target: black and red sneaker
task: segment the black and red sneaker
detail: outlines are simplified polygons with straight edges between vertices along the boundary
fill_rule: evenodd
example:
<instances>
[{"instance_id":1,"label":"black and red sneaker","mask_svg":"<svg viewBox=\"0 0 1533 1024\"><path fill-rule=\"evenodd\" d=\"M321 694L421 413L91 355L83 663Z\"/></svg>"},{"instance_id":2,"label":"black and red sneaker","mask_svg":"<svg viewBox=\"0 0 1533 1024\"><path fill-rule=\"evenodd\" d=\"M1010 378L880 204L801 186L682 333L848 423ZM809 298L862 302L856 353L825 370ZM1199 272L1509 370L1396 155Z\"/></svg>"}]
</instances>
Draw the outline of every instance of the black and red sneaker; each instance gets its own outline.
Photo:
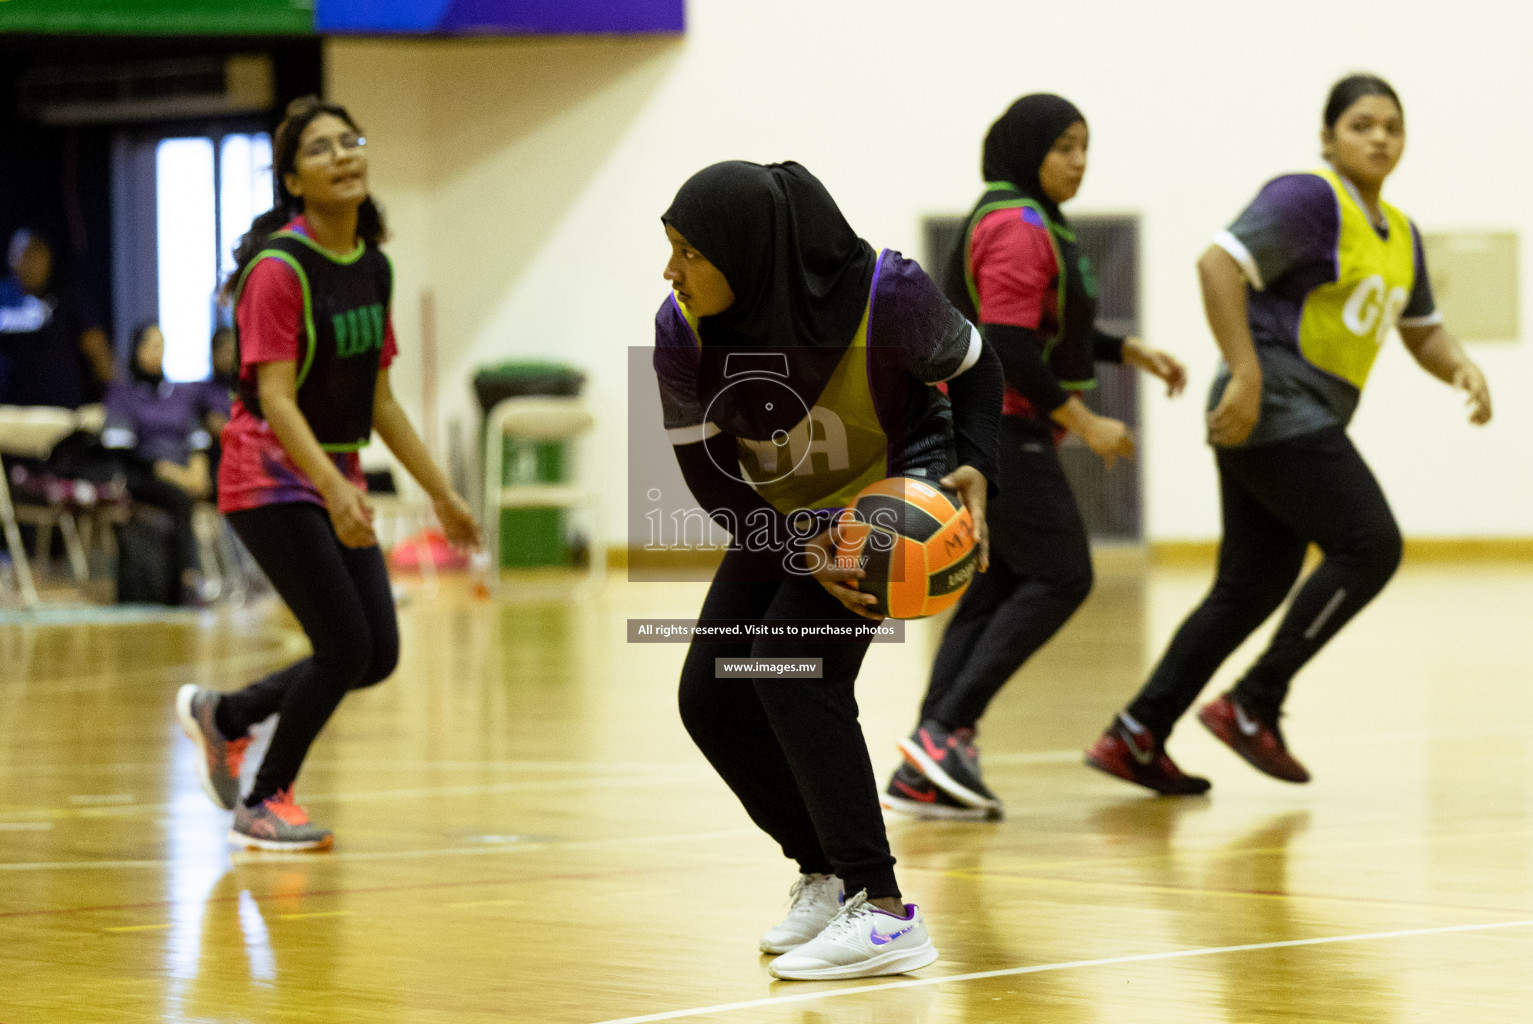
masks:
<instances>
[{"instance_id":1,"label":"black and red sneaker","mask_svg":"<svg viewBox=\"0 0 1533 1024\"><path fill-rule=\"evenodd\" d=\"M968 806L958 801L940 788L912 765L907 762L900 765L891 778L888 786L880 799L881 805L886 809L919 819L973 821L998 820L1003 816L1001 810Z\"/></svg>"},{"instance_id":2,"label":"black and red sneaker","mask_svg":"<svg viewBox=\"0 0 1533 1024\"><path fill-rule=\"evenodd\" d=\"M1198 710L1197 718L1208 730L1254 767L1275 778L1292 783L1307 783L1312 778L1306 768L1289 753L1279 727L1276 716L1254 715L1234 698L1232 690Z\"/></svg>"},{"instance_id":3,"label":"black and red sneaker","mask_svg":"<svg viewBox=\"0 0 1533 1024\"><path fill-rule=\"evenodd\" d=\"M1085 764L1107 774L1145 787L1163 795L1200 795L1212 788L1209 780L1184 773L1167 754L1162 743L1146 727L1133 728L1118 714L1104 733L1085 753Z\"/></svg>"},{"instance_id":4,"label":"black and red sneaker","mask_svg":"<svg viewBox=\"0 0 1533 1024\"><path fill-rule=\"evenodd\" d=\"M985 784L981 776L974 729L951 730L934 720L924 720L910 737L900 741L898 746L907 761L938 787L963 805L1001 812L1004 804Z\"/></svg>"}]
</instances>

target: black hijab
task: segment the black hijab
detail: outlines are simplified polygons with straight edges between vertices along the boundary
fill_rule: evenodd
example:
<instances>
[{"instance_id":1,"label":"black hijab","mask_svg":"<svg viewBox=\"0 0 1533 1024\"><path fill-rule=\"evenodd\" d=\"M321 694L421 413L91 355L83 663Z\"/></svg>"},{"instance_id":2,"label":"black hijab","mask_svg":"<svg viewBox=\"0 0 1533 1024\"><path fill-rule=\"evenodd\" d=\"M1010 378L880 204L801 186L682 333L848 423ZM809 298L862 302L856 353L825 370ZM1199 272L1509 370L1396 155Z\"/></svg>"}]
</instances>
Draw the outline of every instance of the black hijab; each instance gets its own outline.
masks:
<instances>
[{"instance_id":1,"label":"black hijab","mask_svg":"<svg viewBox=\"0 0 1533 1024\"><path fill-rule=\"evenodd\" d=\"M1072 125L1085 119L1078 109L1066 99L1053 94L1039 93L1021 97L992 125L986 136L983 149L982 170L985 182L1012 182L1021 194L1039 203L1057 224L1067 223L1058 206L1044 191L1039 180L1039 168L1058 138Z\"/></svg>"},{"instance_id":2,"label":"black hijab","mask_svg":"<svg viewBox=\"0 0 1533 1024\"><path fill-rule=\"evenodd\" d=\"M738 347L826 347L842 350L850 343L865 310L878 254L854 233L823 184L797 162L764 165L730 160L702 169L684 183L661 221L671 226L723 273L737 299L727 311L698 321L703 345Z\"/></svg>"},{"instance_id":3,"label":"black hijab","mask_svg":"<svg viewBox=\"0 0 1533 1024\"><path fill-rule=\"evenodd\" d=\"M140 326L134 333L128 363L128 369L131 377L146 384L157 387L164 382L163 363L159 372L153 373L144 370L140 364L139 352L144 343L149 330L158 326L156 323L147 323Z\"/></svg>"},{"instance_id":4,"label":"black hijab","mask_svg":"<svg viewBox=\"0 0 1533 1024\"><path fill-rule=\"evenodd\" d=\"M713 421L734 437L765 441L793 428L817 401L851 343L867 306L878 254L853 231L822 184L797 162L765 165L730 160L704 168L686 181L662 218L723 273L736 299L723 313L698 319L698 333L703 345L698 372L698 391ZM782 351L787 374L738 376L739 358L732 363L729 353L745 349ZM799 400L783 401L784 386Z\"/></svg>"},{"instance_id":5,"label":"black hijab","mask_svg":"<svg viewBox=\"0 0 1533 1024\"><path fill-rule=\"evenodd\" d=\"M1091 338L1095 323L1096 301L1093 288L1089 285L1075 236L1058 205L1042 188L1038 171L1057 139L1076 122L1086 120L1071 102L1054 94L1032 94L1018 99L991 127L984 142L982 170L988 188L975 205L946 268L943 287L952 303L974 322L979 322L967 264L969 240L983 210L1001 205L1018 206L1024 199L1034 202L1045 212L1059 259L1057 287L1065 313L1056 338L1047 345L1049 367L1063 380L1090 380L1094 372Z\"/></svg>"}]
</instances>

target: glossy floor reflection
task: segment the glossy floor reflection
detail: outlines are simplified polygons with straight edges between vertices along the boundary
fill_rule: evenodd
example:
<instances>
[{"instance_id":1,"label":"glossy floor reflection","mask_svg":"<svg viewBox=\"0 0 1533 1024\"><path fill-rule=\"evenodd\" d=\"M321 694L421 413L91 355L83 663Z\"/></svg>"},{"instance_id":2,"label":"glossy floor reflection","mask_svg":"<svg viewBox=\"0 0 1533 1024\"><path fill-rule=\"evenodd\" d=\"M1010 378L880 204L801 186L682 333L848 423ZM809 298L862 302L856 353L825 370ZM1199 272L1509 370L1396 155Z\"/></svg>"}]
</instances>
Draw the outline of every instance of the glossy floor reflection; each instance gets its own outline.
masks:
<instances>
[{"instance_id":1,"label":"glossy floor reflection","mask_svg":"<svg viewBox=\"0 0 1533 1024\"><path fill-rule=\"evenodd\" d=\"M613 583L599 599L483 604L457 582L403 607L404 662L391 683L348 699L299 780L299 797L338 837L331 855L233 854L222 842L228 821L199 793L170 702L181 682L231 688L303 649L286 615L271 606L165 622L0 628L0 1022L593 1022L668 1019L744 1022L1257 1022L1528 1021L1533 995L1533 645L1528 644L1533 565L1413 566L1300 678L1285 729L1316 782L1295 788L1258 776L1191 723L1172 739L1177 758L1216 783L1208 799L1159 800L1084 769L1078 758L1207 583L1206 569L1148 569L1120 557L1106 565L1091 603L999 699L981 734L987 774L1010 810L997 825L890 822L903 886L925 908L942 960L913 977L832 984L772 983L754 941L776 919L792 873L690 746L673 708L681 645L624 643L625 618L695 615L701 586ZM874 646L859 691L879 771L894 768L894 740L910 725L936 634L932 624L913 624L905 644Z\"/></svg>"}]
</instances>

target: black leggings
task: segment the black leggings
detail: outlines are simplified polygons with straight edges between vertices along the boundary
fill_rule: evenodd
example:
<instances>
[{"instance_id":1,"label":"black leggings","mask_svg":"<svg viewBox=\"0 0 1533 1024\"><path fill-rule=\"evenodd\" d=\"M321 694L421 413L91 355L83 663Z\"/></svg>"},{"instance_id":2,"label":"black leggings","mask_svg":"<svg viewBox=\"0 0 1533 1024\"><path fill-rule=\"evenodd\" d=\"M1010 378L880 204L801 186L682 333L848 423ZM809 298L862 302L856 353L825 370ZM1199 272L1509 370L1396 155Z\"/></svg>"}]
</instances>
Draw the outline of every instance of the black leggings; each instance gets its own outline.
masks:
<instances>
[{"instance_id":1,"label":"black leggings","mask_svg":"<svg viewBox=\"0 0 1533 1024\"><path fill-rule=\"evenodd\" d=\"M859 721L853 686L869 641L842 643L741 641L694 641L689 648L681 675L679 701L682 720L692 738L753 819L805 873L836 873L851 894L865 888L870 898L899 897L875 779ZM779 582L731 582L762 578L756 558L732 550L726 554L704 601L700 618L772 622L776 620L865 621L843 606L810 577L785 577ZM822 679L716 679L715 658L823 658Z\"/></svg>"},{"instance_id":2,"label":"black leggings","mask_svg":"<svg viewBox=\"0 0 1533 1024\"><path fill-rule=\"evenodd\" d=\"M1325 558L1298 590L1268 648L1235 687L1237 699L1252 712L1274 720L1286 698L1292 678L1386 584L1401 561L1401 535L1378 483L1341 427L1254 448L1217 451L1224 528L1215 583L1199 607L1184 621L1151 677L1127 711L1163 740L1225 659L1281 605L1298 579L1309 542L1317 543Z\"/></svg>"},{"instance_id":3,"label":"black leggings","mask_svg":"<svg viewBox=\"0 0 1533 1024\"><path fill-rule=\"evenodd\" d=\"M279 722L246 802L250 807L292 784L314 739L348 691L379 683L393 672L398 661L399 639L391 588L382 554L377 546L360 549L343 546L335 533L325 508L301 500L230 513L227 519L302 626L313 647L313 655L223 697L218 706L217 724L227 738L243 737L251 726L278 712Z\"/></svg>"},{"instance_id":4,"label":"black leggings","mask_svg":"<svg viewBox=\"0 0 1533 1024\"><path fill-rule=\"evenodd\" d=\"M950 729L973 727L1010 677L1063 626L1090 594L1093 575L1088 535L1051 438L1007 418L1002 419L999 494L987 512L991 549L990 570L976 578L958 605L935 659L921 719L934 719Z\"/></svg>"}]
</instances>

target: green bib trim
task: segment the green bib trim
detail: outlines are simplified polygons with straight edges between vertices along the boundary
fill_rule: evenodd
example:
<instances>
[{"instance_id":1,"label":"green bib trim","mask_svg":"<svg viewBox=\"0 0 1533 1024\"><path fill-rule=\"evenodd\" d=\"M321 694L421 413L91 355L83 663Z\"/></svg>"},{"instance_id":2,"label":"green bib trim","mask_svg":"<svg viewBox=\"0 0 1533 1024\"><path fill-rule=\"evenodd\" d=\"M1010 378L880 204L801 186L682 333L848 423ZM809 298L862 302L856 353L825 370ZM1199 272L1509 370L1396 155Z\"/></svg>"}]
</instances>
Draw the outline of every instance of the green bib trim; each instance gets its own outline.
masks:
<instances>
[{"instance_id":1,"label":"green bib trim","mask_svg":"<svg viewBox=\"0 0 1533 1024\"><path fill-rule=\"evenodd\" d=\"M966 225L964 239L963 270L971 302L978 318L981 307L977 284L972 271L972 240L974 231L985 216L998 210L1026 208L1036 213L1045 225L1061 280L1056 290L1056 320L1058 328L1054 336L1046 343L1042 354L1045 361L1063 336L1065 320L1067 290L1064 286L1065 264L1056 234L1070 243L1076 241L1072 229L1053 222L1042 205L1033 199L1020 197L982 201ZM1003 192L1018 193L1019 189L1011 182L986 182L986 194ZM1093 386L1093 382L1079 384L1080 389Z\"/></svg>"},{"instance_id":2,"label":"green bib trim","mask_svg":"<svg viewBox=\"0 0 1533 1024\"><path fill-rule=\"evenodd\" d=\"M275 258L285 263L293 269L301 286L304 306L304 319L306 338L306 352L295 378L295 389L304 383L314 358L317 342L312 313L312 299L307 275L296 259L288 253L277 249L267 249L259 252L249 264L237 284L234 300L236 307L249 276L261 260L268 258ZM292 237L301 237L288 233Z\"/></svg>"},{"instance_id":3,"label":"green bib trim","mask_svg":"<svg viewBox=\"0 0 1533 1024\"><path fill-rule=\"evenodd\" d=\"M272 238L287 238L297 240L333 262L343 265L351 265L361 258L365 251L365 244L360 238L354 250L344 255L337 254L321 245L306 235L292 231L280 231L273 233Z\"/></svg>"}]
</instances>

